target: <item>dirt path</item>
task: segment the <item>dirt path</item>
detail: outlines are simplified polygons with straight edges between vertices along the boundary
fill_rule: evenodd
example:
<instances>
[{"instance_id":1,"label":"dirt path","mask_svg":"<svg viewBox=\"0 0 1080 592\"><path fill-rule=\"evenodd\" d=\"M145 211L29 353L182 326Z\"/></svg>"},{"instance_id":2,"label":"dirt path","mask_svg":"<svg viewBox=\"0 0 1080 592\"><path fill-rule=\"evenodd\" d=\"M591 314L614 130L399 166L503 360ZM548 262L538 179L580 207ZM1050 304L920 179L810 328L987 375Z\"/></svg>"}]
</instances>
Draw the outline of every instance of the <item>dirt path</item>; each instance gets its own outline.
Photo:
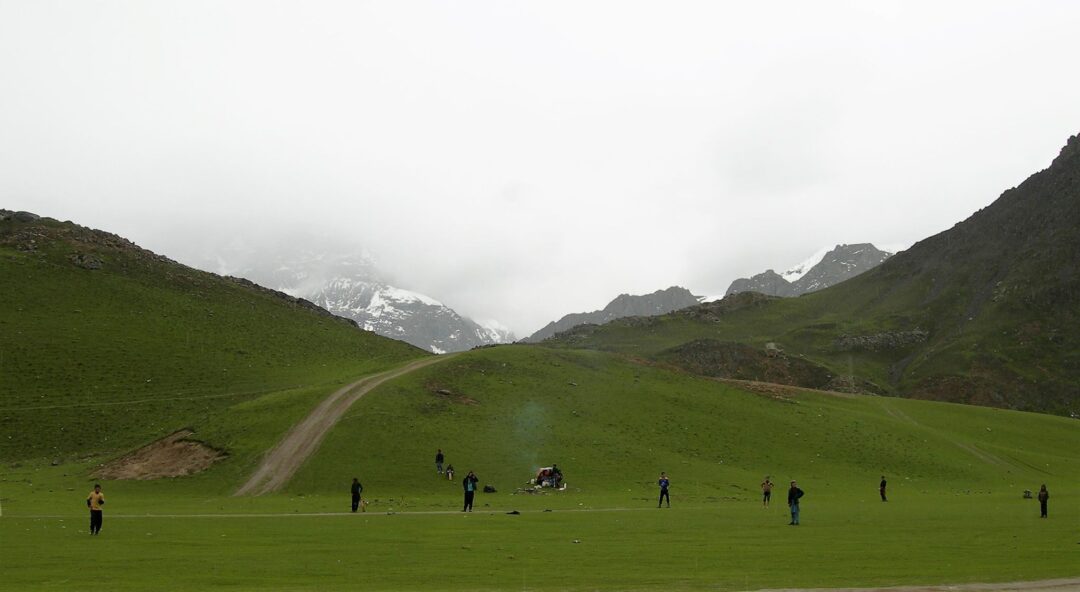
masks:
<instances>
[{"instance_id":1,"label":"dirt path","mask_svg":"<svg viewBox=\"0 0 1080 592\"><path fill-rule=\"evenodd\" d=\"M362 396L383 383L423 367L450 359L452 354L418 360L399 368L370 376L348 385L334 392L324 400L306 417L290 429L278 444L265 455L260 465L248 480L233 495L261 495L278 490L288 482L299 468L318 448L325 436L352 404Z\"/></svg>"}]
</instances>

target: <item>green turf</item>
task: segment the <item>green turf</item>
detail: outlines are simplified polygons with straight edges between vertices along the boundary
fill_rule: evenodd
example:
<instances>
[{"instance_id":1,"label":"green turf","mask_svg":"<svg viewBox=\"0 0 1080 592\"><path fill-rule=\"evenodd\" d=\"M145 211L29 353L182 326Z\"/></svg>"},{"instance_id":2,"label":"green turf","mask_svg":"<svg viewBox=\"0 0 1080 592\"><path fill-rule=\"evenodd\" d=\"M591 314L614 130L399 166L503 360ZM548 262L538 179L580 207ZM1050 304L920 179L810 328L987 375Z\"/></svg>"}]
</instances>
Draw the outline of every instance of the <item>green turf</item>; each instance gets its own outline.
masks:
<instances>
[{"instance_id":1,"label":"green turf","mask_svg":"<svg viewBox=\"0 0 1080 592\"><path fill-rule=\"evenodd\" d=\"M373 513L318 516L190 517L115 517L107 512L101 536L90 539L82 512L68 511L54 518L0 518L4 585L14 590L56 590L87 586L120 590L168 589L173 590L742 590L779 587L876 585L984 581L1007 581L1077 576L1076 494L1054 497L1050 520L1037 519L1037 503L1001 493L933 496L899 488L887 505L877 501L872 486L862 491L830 492L808 482L801 527L789 527L782 503L765 510L754 500L687 505L676 490L673 509L657 510L650 502L623 505L626 511L525 511L516 517L503 513L517 501L496 493L492 513L400 514ZM126 499L114 493L110 500L117 515Z\"/></svg>"}]
</instances>

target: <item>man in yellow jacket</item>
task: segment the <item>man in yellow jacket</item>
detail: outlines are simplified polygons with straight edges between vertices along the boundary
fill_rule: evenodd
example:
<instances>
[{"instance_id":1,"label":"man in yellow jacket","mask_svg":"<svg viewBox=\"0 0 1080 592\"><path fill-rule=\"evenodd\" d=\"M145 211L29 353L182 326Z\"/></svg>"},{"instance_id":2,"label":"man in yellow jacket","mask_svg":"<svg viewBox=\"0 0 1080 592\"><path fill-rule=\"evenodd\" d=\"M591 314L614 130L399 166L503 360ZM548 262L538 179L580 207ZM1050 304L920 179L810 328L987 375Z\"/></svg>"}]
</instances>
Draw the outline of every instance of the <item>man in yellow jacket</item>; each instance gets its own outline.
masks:
<instances>
[{"instance_id":1,"label":"man in yellow jacket","mask_svg":"<svg viewBox=\"0 0 1080 592\"><path fill-rule=\"evenodd\" d=\"M90 510L90 535L97 535L101 530L103 514L102 509L105 499L100 484L95 484L94 489L89 494L86 501L87 506Z\"/></svg>"}]
</instances>

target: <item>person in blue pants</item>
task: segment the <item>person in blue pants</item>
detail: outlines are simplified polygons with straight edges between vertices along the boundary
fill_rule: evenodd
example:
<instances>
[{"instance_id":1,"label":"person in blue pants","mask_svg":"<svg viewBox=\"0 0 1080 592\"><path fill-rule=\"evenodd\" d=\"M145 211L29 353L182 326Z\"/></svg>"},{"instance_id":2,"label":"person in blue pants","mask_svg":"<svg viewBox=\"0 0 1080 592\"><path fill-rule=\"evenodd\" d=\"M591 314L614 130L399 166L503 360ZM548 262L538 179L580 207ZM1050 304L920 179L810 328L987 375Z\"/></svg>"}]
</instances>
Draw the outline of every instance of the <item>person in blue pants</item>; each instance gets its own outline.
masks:
<instances>
[{"instance_id":1,"label":"person in blue pants","mask_svg":"<svg viewBox=\"0 0 1080 592\"><path fill-rule=\"evenodd\" d=\"M464 500L463 512L471 512L473 507L473 503L478 481L478 478L473 471L470 471L463 480Z\"/></svg>"},{"instance_id":2,"label":"person in blue pants","mask_svg":"<svg viewBox=\"0 0 1080 592\"><path fill-rule=\"evenodd\" d=\"M797 482L793 479L790 483L790 488L788 494L788 503L791 513L791 521L788 525L799 525L800 510L799 505L799 500L804 494L803 490L797 487Z\"/></svg>"}]
</instances>

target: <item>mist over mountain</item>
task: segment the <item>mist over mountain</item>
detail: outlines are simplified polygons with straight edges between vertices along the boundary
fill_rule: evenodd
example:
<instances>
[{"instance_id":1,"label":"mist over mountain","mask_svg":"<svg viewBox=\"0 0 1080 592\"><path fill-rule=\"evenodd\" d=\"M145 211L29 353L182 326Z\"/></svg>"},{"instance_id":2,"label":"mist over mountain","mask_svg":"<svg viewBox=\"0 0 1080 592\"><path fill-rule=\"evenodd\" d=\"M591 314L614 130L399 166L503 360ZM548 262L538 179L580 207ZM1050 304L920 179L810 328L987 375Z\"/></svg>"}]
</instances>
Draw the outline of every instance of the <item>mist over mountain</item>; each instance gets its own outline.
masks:
<instances>
[{"instance_id":1,"label":"mist over mountain","mask_svg":"<svg viewBox=\"0 0 1080 592\"><path fill-rule=\"evenodd\" d=\"M426 295L394 286L388 274L381 271L372 253L323 237L304 237L297 239L283 239L266 248L235 241L201 254L203 264L222 274L243 277L262 285L307 299L335 314L356 321L360 327L384 336L394 338L435 353L462 351L478 346L514 341L514 334L497 322L480 323L461 315L436 299Z\"/></svg>"},{"instance_id":2,"label":"mist over mountain","mask_svg":"<svg viewBox=\"0 0 1080 592\"><path fill-rule=\"evenodd\" d=\"M838 245L831 249L823 249L808 259L780 274L770 269L749 278L741 278L734 280L727 290L725 296L738 293L752 291L772 296L791 297L813 292L826 288L861 274L879 265L893 254L879 249L869 243L847 245Z\"/></svg>"},{"instance_id":3,"label":"mist over mountain","mask_svg":"<svg viewBox=\"0 0 1080 592\"><path fill-rule=\"evenodd\" d=\"M539 342L558 333L583 324L603 324L616 319L633 316L656 316L698 304L701 300L685 288L674 286L644 295L621 294L601 310L585 313L568 314L557 321L553 321L523 340L527 342Z\"/></svg>"}]
</instances>

